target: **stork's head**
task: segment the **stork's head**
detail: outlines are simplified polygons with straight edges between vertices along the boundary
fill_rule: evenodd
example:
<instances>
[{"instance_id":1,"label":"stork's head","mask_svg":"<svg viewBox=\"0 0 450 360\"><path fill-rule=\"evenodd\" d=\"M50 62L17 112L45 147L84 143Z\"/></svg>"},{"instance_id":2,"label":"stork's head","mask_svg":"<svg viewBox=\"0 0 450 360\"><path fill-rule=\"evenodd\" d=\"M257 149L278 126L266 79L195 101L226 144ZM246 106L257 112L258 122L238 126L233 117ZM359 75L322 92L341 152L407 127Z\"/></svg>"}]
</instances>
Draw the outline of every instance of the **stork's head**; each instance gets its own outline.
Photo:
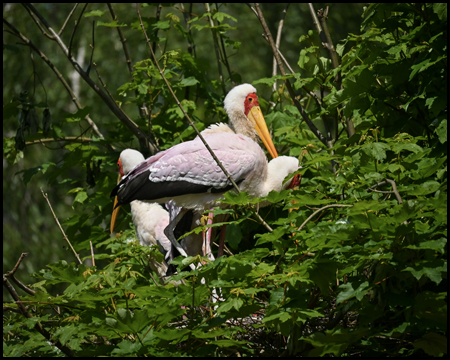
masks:
<instances>
[{"instance_id":1,"label":"stork's head","mask_svg":"<svg viewBox=\"0 0 450 360\"><path fill-rule=\"evenodd\" d=\"M273 158L276 158L278 155L274 146L270 135L263 115L260 108L258 98L256 94L256 90L251 84L242 84L234 87L226 96L224 102L224 107L229 117L231 123L236 132L238 132L250 137L255 140L256 136L260 138Z\"/></svg>"},{"instance_id":2,"label":"stork's head","mask_svg":"<svg viewBox=\"0 0 450 360\"><path fill-rule=\"evenodd\" d=\"M139 151L131 149L126 149L121 152L118 162L118 166L120 175L123 176L127 174L137 165L145 160L144 157Z\"/></svg>"},{"instance_id":3,"label":"stork's head","mask_svg":"<svg viewBox=\"0 0 450 360\"><path fill-rule=\"evenodd\" d=\"M129 173L135 166L139 164L145 160L143 155L139 151L131 149L126 149L121 152L119 159L117 163L118 169L119 174L117 183L119 183L123 176ZM120 206L116 206L118 201L116 195L114 203L113 210L110 227L110 232L113 233L115 223Z\"/></svg>"}]
</instances>

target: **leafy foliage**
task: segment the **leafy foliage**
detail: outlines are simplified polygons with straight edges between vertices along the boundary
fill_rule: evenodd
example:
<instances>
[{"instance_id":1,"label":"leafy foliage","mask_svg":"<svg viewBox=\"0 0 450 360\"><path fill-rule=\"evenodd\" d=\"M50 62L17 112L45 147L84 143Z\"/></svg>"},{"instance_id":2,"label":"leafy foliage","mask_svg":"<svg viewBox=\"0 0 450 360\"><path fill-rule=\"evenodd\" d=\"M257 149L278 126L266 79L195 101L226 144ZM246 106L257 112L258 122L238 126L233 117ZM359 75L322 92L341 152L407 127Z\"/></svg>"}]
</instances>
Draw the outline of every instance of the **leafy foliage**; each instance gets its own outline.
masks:
<instances>
[{"instance_id":1,"label":"leafy foliage","mask_svg":"<svg viewBox=\"0 0 450 360\"><path fill-rule=\"evenodd\" d=\"M4 141L4 154L9 162L20 162L28 142L43 140L50 130L54 140L63 141L64 151L59 162L49 162L22 171L24 183L32 184L41 172L52 186L65 187L74 197L72 206L77 212L61 224L77 251L86 253L83 265L60 259L34 274L33 295L19 297L33 316L23 317L19 303L11 303L4 316L4 356L60 356L67 349L77 356L199 356L260 355L288 355L319 356L384 355L395 356L424 355L441 356L447 353L447 153L446 4L373 4L366 7L360 35L351 34L336 47L342 61L336 69L321 51L314 31L301 36L297 73L258 79L254 83L270 86L283 80L291 81L308 115L323 135L327 133L329 147L320 141L306 125L283 85L271 94L271 103L264 104L279 153L299 157L302 161L300 189L271 193L264 199L250 199L248 194L228 192L223 201L234 208L214 212L230 214L227 241L234 255L222 257L213 262L197 257L175 259L181 269L191 263L206 263L194 271L181 271L164 284L151 271L148 260L163 258L156 247L143 247L138 244L129 213L121 223L123 233L110 238L105 224L112 206L108 194L115 184L116 149L126 148L134 139L123 122L105 123L108 137L92 136L87 141L69 141L69 126L80 126L91 110L88 106L57 120L50 118L50 104L36 102L24 92L4 107L4 118L19 118L19 130ZM143 18L153 46L161 47L160 65L186 111L193 117L200 131L212 122L224 120L222 81L209 78L205 62L192 51L166 49L171 29L178 32L192 45L196 35L211 31L218 35L223 57L228 64L226 51L239 48L234 29L241 24L223 8L187 20L184 27L172 6L168 15ZM122 83L113 97L124 111L136 107L147 110L132 120L158 148L164 149L194 136L151 59L135 61L129 80ZM111 23L104 11L92 9L83 16L101 19L101 28L130 28L134 35L142 37L139 20ZM258 211L274 231L270 232L251 218L256 204L263 201L272 204ZM346 137L346 118L354 122L356 134ZM87 179L81 184L72 171L82 166ZM90 263L90 241L95 245L95 266ZM37 330L43 328L51 334L51 343ZM205 110L217 116L205 121ZM42 111L42 130L36 120ZM240 78L229 72L228 81ZM141 151L150 152L150 147L143 145ZM215 27L206 19L211 14Z\"/></svg>"}]
</instances>

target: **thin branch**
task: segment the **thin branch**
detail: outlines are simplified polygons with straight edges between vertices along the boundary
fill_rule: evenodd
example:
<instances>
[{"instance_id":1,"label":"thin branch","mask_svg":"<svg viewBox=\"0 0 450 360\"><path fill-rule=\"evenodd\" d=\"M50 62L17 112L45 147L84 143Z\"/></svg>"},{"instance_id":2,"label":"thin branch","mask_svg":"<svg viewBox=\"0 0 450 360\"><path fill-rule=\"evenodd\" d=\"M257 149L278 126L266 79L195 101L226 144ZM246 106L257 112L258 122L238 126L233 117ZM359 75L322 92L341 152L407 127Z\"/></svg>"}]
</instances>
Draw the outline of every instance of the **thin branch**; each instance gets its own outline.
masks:
<instances>
[{"instance_id":1,"label":"thin branch","mask_svg":"<svg viewBox=\"0 0 450 360\"><path fill-rule=\"evenodd\" d=\"M211 16L211 13L209 3L205 3L205 7L207 14L208 19L210 23L211 30L213 38L214 48L216 56L217 64L218 64L219 78L221 83L224 96L226 95L226 90L224 81L223 77L222 68L221 62L222 63L219 52L219 49L216 32L214 28L214 22Z\"/></svg>"},{"instance_id":2,"label":"thin branch","mask_svg":"<svg viewBox=\"0 0 450 360\"><path fill-rule=\"evenodd\" d=\"M35 15L23 4L22 4L31 17L43 34L44 35L49 38L49 39L54 41L55 39L55 38L47 33L41 25L39 21Z\"/></svg>"},{"instance_id":3,"label":"thin branch","mask_svg":"<svg viewBox=\"0 0 450 360\"><path fill-rule=\"evenodd\" d=\"M395 181L390 179L385 179L385 180L374 185L370 187L365 191L369 192L386 193L394 193L396 197L399 204L402 204L403 202L399 192L398 191ZM393 191L384 191L376 190L374 189L378 187L387 185L388 184L392 185Z\"/></svg>"},{"instance_id":4,"label":"thin branch","mask_svg":"<svg viewBox=\"0 0 450 360\"><path fill-rule=\"evenodd\" d=\"M6 277L13 276L17 270L22 261L28 254L29 253L22 253L13 269L3 275Z\"/></svg>"},{"instance_id":5,"label":"thin branch","mask_svg":"<svg viewBox=\"0 0 450 360\"><path fill-rule=\"evenodd\" d=\"M133 73L133 67L131 58L129 50L127 44L127 40L125 37L121 26L116 27L122 46L124 52L127 65L131 78L134 80L132 73ZM138 106L139 113L141 118L147 118L149 123L149 132L151 132L154 138L155 142L155 148L156 152L150 154L153 155L160 150L158 145L156 136L153 130L151 116L152 111L148 109L147 103L143 103L142 106ZM119 20L111 3L106 3L110 11L112 19L119 24ZM139 94L138 90L134 91L137 98Z\"/></svg>"},{"instance_id":6,"label":"thin branch","mask_svg":"<svg viewBox=\"0 0 450 360\"><path fill-rule=\"evenodd\" d=\"M155 28L154 35L155 40L152 45L153 52L156 52L156 44L157 44L156 40L159 30L159 28ZM162 8L162 3L159 3L157 8L156 15L156 21L157 23L160 19L160 16Z\"/></svg>"},{"instance_id":7,"label":"thin branch","mask_svg":"<svg viewBox=\"0 0 450 360\"><path fill-rule=\"evenodd\" d=\"M108 96L86 73L72 56L69 57L68 49L62 40L45 19L31 4L26 4L30 9L46 27L51 34L55 37L56 41L74 68L91 88L95 91L114 114L138 139L142 148L148 147L151 153L156 153L156 147L153 141L147 137L145 133L124 113L122 109L118 107L116 103L112 101Z\"/></svg>"},{"instance_id":8,"label":"thin branch","mask_svg":"<svg viewBox=\"0 0 450 360\"><path fill-rule=\"evenodd\" d=\"M95 266L95 260L93 246L92 241L90 241L91 256L92 260L92 266Z\"/></svg>"},{"instance_id":9,"label":"thin branch","mask_svg":"<svg viewBox=\"0 0 450 360\"><path fill-rule=\"evenodd\" d=\"M34 318L28 311L26 307L20 302L20 298L12 284L9 281L5 275L3 275L3 286L6 288L17 305L19 310L21 314L27 318ZM59 349L66 355L70 357L74 356L73 352L67 347L61 344L59 340L56 341L52 340L52 335L44 328L40 322L37 322L34 328L36 330L44 336L51 344L55 346Z\"/></svg>"},{"instance_id":10,"label":"thin branch","mask_svg":"<svg viewBox=\"0 0 450 360\"><path fill-rule=\"evenodd\" d=\"M58 33L59 36L61 36L68 22L72 16L79 4L80 3L76 3L75 5L69 14L61 28L59 32Z\"/></svg>"},{"instance_id":11,"label":"thin branch","mask_svg":"<svg viewBox=\"0 0 450 360\"><path fill-rule=\"evenodd\" d=\"M302 225L295 231L300 232L307 223L318 213L329 208L334 208L351 207L354 205L335 204L331 204L326 206L325 206L317 210L306 219L302 224Z\"/></svg>"},{"instance_id":12,"label":"thin branch","mask_svg":"<svg viewBox=\"0 0 450 360\"><path fill-rule=\"evenodd\" d=\"M291 85L289 79L286 79L285 82L290 95L295 105L299 111L302 117L309 127L310 129L323 144L329 148L331 148L333 145L325 139L325 138L313 123L308 116L296 97ZM286 75L283 64L280 57L267 24L258 3L255 3L256 9L258 13L258 17L260 21L265 33L269 40L270 45L277 61L278 66L280 70L281 75L284 76Z\"/></svg>"},{"instance_id":13,"label":"thin branch","mask_svg":"<svg viewBox=\"0 0 450 360\"><path fill-rule=\"evenodd\" d=\"M71 54L72 44L76 31L81 20L83 14L88 4L87 2L82 9L80 14L78 20L75 21L75 23L69 42L68 53L68 57L71 58Z\"/></svg>"},{"instance_id":14,"label":"thin branch","mask_svg":"<svg viewBox=\"0 0 450 360\"><path fill-rule=\"evenodd\" d=\"M64 141L79 142L83 143L84 142L91 142L92 140L91 138L87 138L69 137L65 137L63 138L57 139L51 138L43 139L39 139L34 141L26 142L26 146L40 144L54 142Z\"/></svg>"},{"instance_id":15,"label":"thin branch","mask_svg":"<svg viewBox=\"0 0 450 360\"><path fill-rule=\"evenodd\" d=\"M319 107L323 106L321 101L316 94L315 94L308 89L307 90L306 86L302 86L302 89L310 96L314 99ZM277 49L278 53L280 56L282 60L292 74L295 74L295 72L285 58L279 49ZM264 39L270 44L268 37L266 34L262 34ZM276 90L275 88L274 92Z\"/></svg>"},{"instance_id":16,"label":"thin branch","mask_svg":"<svg viewBox=\"0 0 450 360\"><path fill-rule=\"evenodd\" d=\"M78 260L81 265L82 263L82 262L79 256L76 252L69 240L67 236L61 226L58 219L55 214L53 210L47 195L43 190L42 187L40 188L44 198L46 199L54 218L64 237L67 242Z\"/></svg>"},{"instance_id":17,"label":"thin branch","mask_svg":"<svg viewBox=\"0 0 450 360\"><path fill-rule=\"evenodd\" d=\"M328 6L324 12L322 8L317 12L320 19L320 23L316 13L314 7L312 3L308 3L308 6L315 25L321 39L323 46L329 51L332 64L334 69L338 68L339 64L337 54L335 49L327 26L326 21L328 14ZM354 124L351 118L349 119L345 118L347 126L347 133L349 138L355 134ZM342 80L340 72L336 75L337 88L338 90L342 89Z\"/></svg>"},{"instance_id":18,"label":"thin branch","mask_svg":"<svg viewBox=\"0 0 450 360\"><path fill-rule=\"evenodd\" d=\"M276 41L276 48L279 49L281 40L281 34L288 8L289 8L290 4L291 3L287 3L282 13L282 16L279 23L277 32ZM277 74L277 62L275 57L274 55L273 61L272 76L276 76ZM276 80L273 85L273 91L275 92L277 89L277 85ZM290 67L288 66L286 60L285 62L286 64L292 73L294 73Z\"/></svg>"},{"instance_id":19,"label":"thin branch","mask_svg":"<svg viewBox=\"0 0 450 360\"><path fill-rule=\"evenodd\" d=\"M222 61L224 64L227 70L233 88L236 85L232 77L231 69L230 66L226 52L226 48L224 43L223 38L220 32L218 32L218 35L220 40L219 47L221 51ZM218 20L217 23L220 27L220 23ZM216 5L216 9L218 10L217 6L217 2Z\"/></svg>"},{"instance_id":20,"label":"thin branch","mask_svg":"<svg viewBox=\"0 0 450 360\"><path fill-rule=\"evenodd\" d=\"M33 49L50 68L55 74L69 94L72 101L79 110L83 108L79 102L75 94L66 80L59 70L55 66L41 50L32 42L22 34L11 24L5 19L3 19L3 23L4 23L12 30L13 34L20 38L25 44ZM96 134L99 138L104 139L104 137L93 120L87 114L85 118Z\"/></svg>"},{"instance_id":21,"label":"thin branch","mask_svg":"<svg viewBox=\"0 0 450 360\"><path fill-rule=\"evenodd\" d=\"M250 9L256 16L259 20L259 15L257 11L249 4L251 3L246 3L246 4Z\"/></svg>"},{"instance_id":22,"label":"thin branch","mask_svg":"<svg viewBox=\"0 0 450 360\"><path fill-rule=\"evenodd\" d=\"M17 270L22 261L28 254L29 253L22 253L16 264L12 270L8 272L3 275L5 278L9 277L23 290L29 294L34 296L36 292L32 290L23 284L15 277L15 273Z\"/></svg>"}]
</instances>

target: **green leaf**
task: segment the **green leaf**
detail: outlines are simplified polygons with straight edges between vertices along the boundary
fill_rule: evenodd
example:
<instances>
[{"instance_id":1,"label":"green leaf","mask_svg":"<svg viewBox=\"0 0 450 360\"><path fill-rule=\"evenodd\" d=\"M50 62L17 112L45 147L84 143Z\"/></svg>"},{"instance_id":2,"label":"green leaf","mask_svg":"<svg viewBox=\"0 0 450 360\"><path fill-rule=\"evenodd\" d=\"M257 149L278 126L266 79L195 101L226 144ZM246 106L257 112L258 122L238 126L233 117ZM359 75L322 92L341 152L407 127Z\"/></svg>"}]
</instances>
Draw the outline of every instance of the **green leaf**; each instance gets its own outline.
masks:
<instances>
[{"instance_id":1,"label":"green leaf","mask_svg":"<svg viewBox=\"0 0 450 360\"><path fill-rule=\"evenodd\" d=\"M141 348L142 348L142 344L138 341L134 342L127 340L123 340L117 344L117 348L114 348L111 353L112 354L116 354L120 356L131 355L136 356L137 353L138 355Z\"/></svg>"},{"instance_id":2,"label":"green leaf","mask_svg":"<svg viewBox=\"0 0 450 360\"><path fill-rule=\"evenodd\" d=\"M371 288L368 281L360 282L362 281L356 281L352 283L348 282L339 286L340 291L336 299L337 304L341 303L353 297L357 297L357 300L361 300L363 297Z\"/></svg>"},{"instance_id":3,"label":"green leaf","mask_svg":"<svg viewBox=\"0 0 450 360\"><path fill-rule=\"evenodd\" d=\"M88 12L82 15L85 17L90 17L94 16L99 17L103 15L106 11L97 10L93 10L93 11Z\"/></svg>"},{"instance_id":4,"label":"green leaf","mask_svg":"<svg viewBox=\"0 0 450 360\"><path fill-rule=\"evenodd\" d=\"M72 114L68 114L65 118L67 122L77 122L83 119L91 112L91 108L90 107L86 107L82 109L79 109L76 113Z\"/></svg>"},{"instance_id":5,"label":"green leaf","mask_svg":"<svg viewBox=\"0 0 450 360\"><path fill-rule=\"evenodd\" d=\"M213 19L218 21L221 22L226 18L233 20L235 22L237 22L237 19L228 14L221 12L217 12L213 15Z\"/></svg>"},{"instance_id":6,"label":"green leaf","mask_svg":"<svg viewBox=\"0 0 450 360\"><path fill-rule=\"evenodd\" d=\"M407 193L409 194L407 195L414 195L418 196L421 195L425 195L436 192L440 187L442 185L436 181L432 180L430 180L416 186L415 185L413 189L408 189Z\"/></svg>"},{"instance_id":7,"label":"green leaf","mask_svg":"<svg viewBox=\"0 0 450 360\"><path fill-rule=\"evenodd\" d=\"M446 141L447 143L447 119L443 119L438 126L435 131L439 138L439 140L443 145Z\"/></svg>"},{"instance_id":8,"label":"green leaf","mask_svg":"<svg viewBox=\"0 0 450 360\"><path fill-rule=\"evenodd\" d=\"M387 158L386 157L386 150L390 150L390 146L387 144L379 142L374 142L376 143L367 143L362 146L363 151L368 155L380 161L382 161Z\"/></svg>"},{"instance_id":9,"label":"green leaf","mask_svg":"<svg viewBox=\"0 0 450 360\"><path fill-rule=\"evenodd\" d=\"M447 4L445 3L434 3L433 6L433 12L437 14L439 18L439 20L443 21L447 21Z\"/></svg>"},{"instance_id":10,"label":"green leaf","mask_svg":"<svg viewBox=\"0 0 450 360\"><path fill-rule=\"evenodd\" d=\"M411 266L405 268L401 271L407 271L411 273L417 280L420 280L424 275L434 282L438 285L442 281L442 277L441 272L447 272L447 262L439 260L435 260L433 261L424 261L411 267Z\"/></svg>"},{"instance_id":11,"label":"green leaf","mask_svg":"<svg viewBox=\"0 0 450 360\"><path fill-rule=\"evenodd\" d=\"M125 27L128 25L124 24L118 24L117 20L115 20L111 22L105 22L99 21L97 22L97 26L112 27Z\"/></svg>"},{"instance_id":12,"label":"green leaf","mask_svg":"<svg viewBox=\"0 0 450 360\"><path fill-rule=\"evenodd\" d=\"M181 86L192 86L200 82L192 76L191 77L185 78L178 84Z\"/></svg>"},{"instance_id":13,"label":"green leaf","mask_svg":"<svg viewBox=\"0 0 450 360\"><path fill-rule=\"evenodd\" d=\"M406 248L417 249L428 249L437 251L441 253L442 254L444 254L444 249L447 243L447 239L443 237L442 236L439 240L435 240L425 241L418 244L420 245L410 245L406 246Z\"/></svg>"},{"instance_id":14,"label":"green leaf","mask_svg":"<svg viewBox=\"0 0 450 360\"><path fill-rule=\"evenodd\" d=\"M414 348L421 349L427 354L434 357L442 356L447 353L447 337L440 334L434 332L430 332L422 336L422 338L417 340L413 343Z\"/></svg>"},{"instance_id":15,"label":"green leaf","mask_svg":"<svg viewBox=\"0 0 450 360\"><path fill-rule=\"evenodd\" d=\"M226 234L225 241L229 244L231 248L237 250L239 249L239 245L242 239L242 234L240 228L240 227L235 224L228 224L226 227Z\"/></svg>"}]
</instances>

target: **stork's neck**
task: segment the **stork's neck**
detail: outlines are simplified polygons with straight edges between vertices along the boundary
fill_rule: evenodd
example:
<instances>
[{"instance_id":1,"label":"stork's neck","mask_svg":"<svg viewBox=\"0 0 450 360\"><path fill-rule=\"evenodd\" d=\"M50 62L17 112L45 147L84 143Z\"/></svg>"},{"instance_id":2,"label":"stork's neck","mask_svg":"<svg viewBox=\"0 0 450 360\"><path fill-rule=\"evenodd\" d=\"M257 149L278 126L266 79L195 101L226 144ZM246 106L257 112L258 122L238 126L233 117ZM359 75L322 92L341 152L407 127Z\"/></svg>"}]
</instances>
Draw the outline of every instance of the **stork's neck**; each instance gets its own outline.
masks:
<instances>
[{"instance_id":1,"label":"stork's neck","mask_svg":"<svg viewBox=\"0 0 450 360\"><path fill-rule=\"evenodd\" d=\"M251 123L245 115L243 111L235 109L229 113L230 126L234 131L235 133L242 134L250 138L257 143L259 141L259 137L256 131L252 126Z\"/></svg>"}]
</instances>

